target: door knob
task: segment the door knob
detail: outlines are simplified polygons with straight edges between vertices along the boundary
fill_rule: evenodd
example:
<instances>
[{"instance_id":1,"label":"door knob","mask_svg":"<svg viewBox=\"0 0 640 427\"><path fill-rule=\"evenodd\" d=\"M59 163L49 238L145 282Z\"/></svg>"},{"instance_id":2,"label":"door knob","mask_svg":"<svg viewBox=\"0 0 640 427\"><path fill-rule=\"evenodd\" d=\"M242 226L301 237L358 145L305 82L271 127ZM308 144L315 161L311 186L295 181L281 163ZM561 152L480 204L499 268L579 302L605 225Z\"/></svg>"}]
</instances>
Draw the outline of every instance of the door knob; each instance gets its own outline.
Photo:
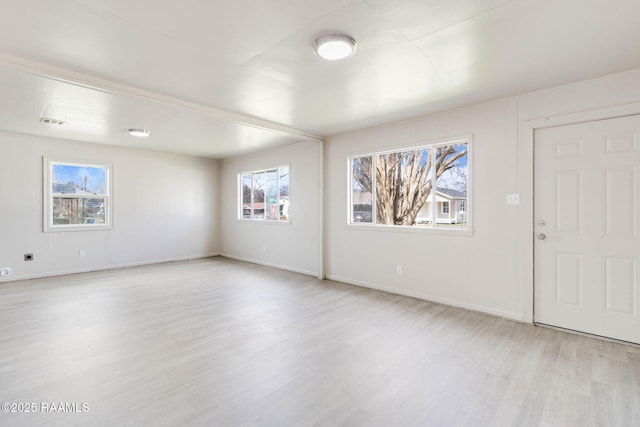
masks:
<instances>
[{"instance_id":1,"label":"door knob","mask_svg":"<svg viewBox=\"0 0 640 427\"><path fill-rule=\"evenodd\" d=\"M538 233L536 237L540 240L544 240L546 237L547 236L543 233Z\"/></svg>"}]
</instances>

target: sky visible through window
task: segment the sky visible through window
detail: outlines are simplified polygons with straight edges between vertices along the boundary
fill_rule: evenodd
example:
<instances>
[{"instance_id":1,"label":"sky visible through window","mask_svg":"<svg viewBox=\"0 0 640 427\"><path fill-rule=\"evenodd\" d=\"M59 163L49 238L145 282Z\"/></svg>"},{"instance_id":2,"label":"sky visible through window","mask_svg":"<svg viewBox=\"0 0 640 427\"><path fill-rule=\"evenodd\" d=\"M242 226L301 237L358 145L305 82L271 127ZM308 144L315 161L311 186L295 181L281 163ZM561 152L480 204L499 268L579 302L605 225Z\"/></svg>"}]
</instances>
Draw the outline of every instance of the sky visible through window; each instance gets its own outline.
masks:
<instances>
[{"instance_id":1,"label":"sky visible through window","mask_svg":"<svg viewBox=\"0 0 640 427\"><path fill-rule=\"evenodd\" d=\"M53 167L53 184L64 184L73 183L75 187L96 194L104 193L106 188L106 169L99 167L78 166L74 165L55 164Z\"/></svg>"},{"instance_id":2,"label":"sky visible through window","mask_svg":"<svg viewBox=\"0 0 640 427\"><path fill-rule=\"evenodd\" d=\"M465 155L456 160L455 164L456 166L444 172L439 178L437 184L438 188L452 189L467 193L468 171L468 155ZM461 144L453 145L456 154L468 149L467 143Z\"/></svg>"}]
</instances>

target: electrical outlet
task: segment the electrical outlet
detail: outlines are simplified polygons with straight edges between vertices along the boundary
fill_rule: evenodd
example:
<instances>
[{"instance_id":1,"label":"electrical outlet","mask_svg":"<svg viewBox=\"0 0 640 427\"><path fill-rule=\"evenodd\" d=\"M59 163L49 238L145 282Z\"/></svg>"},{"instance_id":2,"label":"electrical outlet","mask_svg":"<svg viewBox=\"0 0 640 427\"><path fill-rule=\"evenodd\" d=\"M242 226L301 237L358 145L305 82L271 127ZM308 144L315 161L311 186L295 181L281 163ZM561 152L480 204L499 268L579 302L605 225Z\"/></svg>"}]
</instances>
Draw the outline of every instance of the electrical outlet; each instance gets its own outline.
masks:
<instances>
[{"instance_id":1,"label":"electrical outlet","mask_svg":"<svg viewBox=\"0 0 640 427\"><path fill-rule=\"evenodd\" d=\"M30 253L28 254L24 254L24 261L33 261L34 259L34 254Z\"/></svg>"},{"instance_id":2,"label":"electrical outlet","mask_svg":"<svg viewBox=\"0 0 640 427\"><path fill-rule=\"evenodd\" d=\"M83 258L87 255L86 254L85 250L80 250L79 253L79 257L81 258Z\"/></svg>"},{"instance_id":3,"label":"electrical outlet","mask_svg":"<svg viewBox=\"0 0 640 427\"><path fill-rule=\"evenodd\" d=\"M506 201L508 205L519 205L519 194L515 193L513 194L507 194L507 199Z\"/></svg>"},{"instance_id":4,"label":"electrical outlet","mask_svg":"<svg viewBox=\"0 0 640 427\"><path fill-rule=\"evenodd\" d=\"M7 267L8 268L1 268L0 271L0 276L2 277L9 276L11 273L11 269Z\"/></svg>"}]
</instances>

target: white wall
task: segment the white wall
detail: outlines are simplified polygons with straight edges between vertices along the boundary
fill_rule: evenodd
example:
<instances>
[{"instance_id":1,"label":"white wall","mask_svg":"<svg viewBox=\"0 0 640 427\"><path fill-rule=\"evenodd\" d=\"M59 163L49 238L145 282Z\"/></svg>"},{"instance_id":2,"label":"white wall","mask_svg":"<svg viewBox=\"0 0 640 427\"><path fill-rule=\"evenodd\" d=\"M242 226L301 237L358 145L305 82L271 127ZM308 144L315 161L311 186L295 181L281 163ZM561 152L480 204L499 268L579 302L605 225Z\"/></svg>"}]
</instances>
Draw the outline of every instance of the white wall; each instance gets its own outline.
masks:
<instances>
[{"instance_id":1,"label":"white wall","mask_svg":"<svg viewBox=\"0 0 640 427\"><path fill-rule=\"evenodd\" d=\"M529 123L535 119L560 116L640 101L640 70L629 72L517 97L335 136L325 142L325 267L328 278L474 309L528 322L532 321L533 289L533 229L533 145ZM473 133L473 235L459 236L363 229L347 225L347 157L354 154L411 146L422 142ZM506 205L507 193L520 193L521 202L519 206ZM396 274L396 264L403 265L402 275Z\"/></svg>"},{"instance_id":2,"label":"white wall","mask_svg":"<svg viewBox=\"0 0 640 427\"><path fill-rule=\"evenodd\" d=\"M0 134L0 267L10 267L13 271L12 276L0 280L14 280L35 277L201 257L219 253L218 218L219 161L101 145L13 135ZM42 155L63 157L89 161L93 159L113 162L113 178L114 226L112 230L44 233L42 215L42 159ZM25 253L33 253L36 260L29 262L22 261ZM79 250L86 251L86 257L79 258Z\"/></svg>"},{"instance_id":3,"label":"white wall","mask_svg":"<svg viewBox=\"0 0 640 427\"><path fill-rule=\"evenodd\" d=\"M303 142L275 149L229 159L222 161L221 184L221 227L223 255L233 258L277 267L312 275L318 275L320 271L320 228L321 148L321 144L313 142ZM291 223L283 223L259 221L238 221L238 173L280 166L286 164L290 165Z\"/></svg>"},{"instance_id":4,"label":"white wall","mask_svg":"<svg viewBox=\"0 0 640 427\"><path fill-rule=\"evenodd\" d=\"M640 102L640 70L633 71L490 103L334 136L323 145L307 142L219 161L97 145L0 134L0 267L12 267L14 279L222 254L232 257L314 275L326 273L329 278L469 308L530 322L533 302L533 146L530 123L562 116ZM414 145L422 142L473 133L473 235L465 236L360 229L347 225L347 156ZM42 155L113 161L114 165L115 227L110 231L42 233ZM292 222L288 224L238 221L237 173L285 164L291 167ZM520 193L520 206L506 206L507 193ZM23 262L23 253L35 253L35 262ZM321 220L321 192L324 196L324 224ZM396 264L403 265L402 275L396 274ZM86 258L77 257L80 249L86 250ZM324 252L319 251L324 239Z\"/></svg>"}]
</instances>

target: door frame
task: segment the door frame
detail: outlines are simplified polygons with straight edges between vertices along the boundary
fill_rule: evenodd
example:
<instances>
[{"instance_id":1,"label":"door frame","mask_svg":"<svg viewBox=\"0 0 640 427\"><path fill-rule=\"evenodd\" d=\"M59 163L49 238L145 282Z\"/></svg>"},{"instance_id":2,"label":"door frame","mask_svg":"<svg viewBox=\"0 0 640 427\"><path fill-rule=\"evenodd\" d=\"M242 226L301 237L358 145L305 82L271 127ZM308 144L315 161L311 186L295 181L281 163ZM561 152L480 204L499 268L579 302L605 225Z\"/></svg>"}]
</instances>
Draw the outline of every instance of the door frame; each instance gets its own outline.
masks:
<instances>
[{"instance_id":1,"label":"door frame","mask_svg":"<svg viewBox=\"0 0 640 427\"><path fill-rule=\"evenodd\" d=\"M633 103L619 106L609 107L524 121L520 136L523 142L518 154L519 186L521 190L520 201L521 205L518 211L518 222L527 225L519 228L518 238L523 244L519 245L518 263L524 289L519 308L525 322L530 323L535 323L534 312L535 297L534 272L535 263L534 256L534 192L535 185L534 162L535 130L584 123L640 115L640 103Z\"/></svg>"}]
</instances>

